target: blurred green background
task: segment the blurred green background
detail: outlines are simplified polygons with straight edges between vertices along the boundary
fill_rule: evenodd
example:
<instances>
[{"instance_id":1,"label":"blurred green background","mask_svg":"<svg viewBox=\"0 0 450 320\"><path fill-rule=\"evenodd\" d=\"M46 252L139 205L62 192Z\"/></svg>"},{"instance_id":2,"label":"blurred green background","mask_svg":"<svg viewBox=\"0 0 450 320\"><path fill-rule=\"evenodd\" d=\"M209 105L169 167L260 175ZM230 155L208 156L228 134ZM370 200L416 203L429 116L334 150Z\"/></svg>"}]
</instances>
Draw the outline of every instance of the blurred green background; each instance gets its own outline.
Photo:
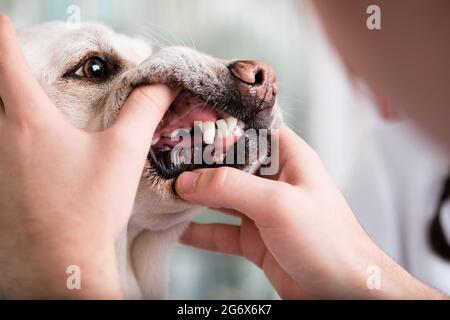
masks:
<instances>
[{"instance_id":1,"label":"blurred green background","mask_svg":"<svg viewBox=\"0 0 450 320\"><path fill-rule=\"evenodd\" d=\"M0 10L8 14L18 28L25 27L51 20L68 20L67 8L71 5L78 5L81 11L81 21L99 21L118 31L143 37L154 44L154 49L172 45L187 45L220 58L261 59L271 64L276 70L280 88L278 100L284 111L285 121L316 148L338 184L342 181L348 166L348 159L358 139L358 124L348 127L348 119L357 116L359 124L363 120L361 108L355 109L355 105L363 102L349 103L353 94L347 85L343 69L332 51L326 44L308 2L289 0L272 1L268 0L131 0L127 1L109 0L0 0ZM171 265L171 298L199 299L204 298L214 299L221 298L271 299L278 297L259 269L240 258L205 252L179 245L175 250ZM195 219L202 222L216 221L237 222L230 218L211 212L206 212Z\"/></svg>"}]
</instances>

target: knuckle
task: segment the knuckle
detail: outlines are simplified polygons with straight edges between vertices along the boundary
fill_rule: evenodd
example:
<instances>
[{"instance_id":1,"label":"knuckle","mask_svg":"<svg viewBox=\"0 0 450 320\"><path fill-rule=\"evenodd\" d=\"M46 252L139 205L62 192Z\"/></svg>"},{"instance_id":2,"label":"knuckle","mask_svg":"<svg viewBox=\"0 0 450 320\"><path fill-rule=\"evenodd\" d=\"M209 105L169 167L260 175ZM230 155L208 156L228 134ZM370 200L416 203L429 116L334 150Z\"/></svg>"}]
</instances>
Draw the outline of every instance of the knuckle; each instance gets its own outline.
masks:
<instances>
[{"instance_id":1,"label":"knuckle","mask_svg":"<svg viewBox=\"0 0 450 320\"><path fill-rule=\"evenodd\" d=\"M20 115L16 115L13 117L11 117L9 122L13 128L15 132L20 133L27 134L31 131L34 130L34 124L30 121L28 117Z\"/></svg>"},{"instance_id":2,"label":"knuckle","mask_svg":"<svg viewBox=\"0 0 450 320\"><path fill-rule=\"evenodd\" d=\"M297 199L296 195L293 194L293 188L290 186L283 183L282 183L270 194L268 203L272 206L271 207L278 211L286 211L285 209L292 206L293 199Z\"/></svg>"}]
</instances>

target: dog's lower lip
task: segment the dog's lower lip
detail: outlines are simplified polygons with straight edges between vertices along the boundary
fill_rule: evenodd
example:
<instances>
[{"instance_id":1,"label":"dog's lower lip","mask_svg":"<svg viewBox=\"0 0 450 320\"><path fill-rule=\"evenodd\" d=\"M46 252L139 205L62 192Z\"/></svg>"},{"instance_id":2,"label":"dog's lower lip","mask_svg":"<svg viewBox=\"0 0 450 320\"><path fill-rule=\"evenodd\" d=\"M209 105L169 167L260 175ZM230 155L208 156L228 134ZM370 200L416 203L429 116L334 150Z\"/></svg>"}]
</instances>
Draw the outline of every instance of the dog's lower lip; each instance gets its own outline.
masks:
<instances>
[{"instance_id":1,"label":"dog's lower lip","mask_svg":"<svg viewBox=\"0 0 450 320\"><path fill-rule=\"evenodd\" d=\"M175 178L185 171L191 171L196 169L205 168L214 168L223 166L227 166L234 167L238 169L242 169L246 164L226 163L227 162L220 163L206 164L202 162L197 164L196 163L173 165L170 161L170 151L158 151L153 148L151 148L148 155L148 159L154 168L156 168L159 176L165 179L171 179Z\"/></svg>"},{"instance_id":2,"label":"dog's lower lip","mask_svg":"<svg viewBox=\"0 0 450 320\"><path fill-rule=\"evenodd\" d=\"M225 145L207 144L200 142L198 145L195 136L192 140L192 144L188 144L184 145L180 143L172 148L165 149L153 147L151 147L148 155L148 159L152 165L152 167L157 169L158 174L163 178L168 179L176 178L180 174L185 171L189 171L201 168L212 168L226 165L238 168L242 168L244 166L233 163L227 163L226 159L227 153L232 147L234 154L238 154L238 152L235 148L239 139L246 139L242 132L242 136L236 138L232 141ZM175 163L172 158L173 152L177 152L178 150L182 151L189 150L189 163ZM209 163L205 163L203 157L204 153L207 148L212 151L213 157L217 162ZM193 155L197 152L199 162L195 159L196 155ZM216 158L216 149L219 153Z\"/></svg>"}]
</instances>

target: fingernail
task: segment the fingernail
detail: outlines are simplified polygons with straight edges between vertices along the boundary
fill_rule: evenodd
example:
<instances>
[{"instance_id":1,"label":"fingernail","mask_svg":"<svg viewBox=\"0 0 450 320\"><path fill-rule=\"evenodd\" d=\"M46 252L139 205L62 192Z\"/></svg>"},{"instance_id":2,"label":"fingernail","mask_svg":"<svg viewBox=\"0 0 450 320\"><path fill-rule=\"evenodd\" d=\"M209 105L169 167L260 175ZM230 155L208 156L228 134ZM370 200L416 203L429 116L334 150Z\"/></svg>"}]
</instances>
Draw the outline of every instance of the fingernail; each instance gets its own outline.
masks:
<instances>
[{"instance_id":1,"label":"fingernail","mask_svg":"<svg viewBox=\"0 0 450 320\"><path fill-rule=\"evenodd\" d=\"M192 193L195 191L195 184L199 176L199 174L194 172L185 172L181 174L177 180L176 187L176 191L179 193L187 194Z\"/></svg>"}]
</instances>

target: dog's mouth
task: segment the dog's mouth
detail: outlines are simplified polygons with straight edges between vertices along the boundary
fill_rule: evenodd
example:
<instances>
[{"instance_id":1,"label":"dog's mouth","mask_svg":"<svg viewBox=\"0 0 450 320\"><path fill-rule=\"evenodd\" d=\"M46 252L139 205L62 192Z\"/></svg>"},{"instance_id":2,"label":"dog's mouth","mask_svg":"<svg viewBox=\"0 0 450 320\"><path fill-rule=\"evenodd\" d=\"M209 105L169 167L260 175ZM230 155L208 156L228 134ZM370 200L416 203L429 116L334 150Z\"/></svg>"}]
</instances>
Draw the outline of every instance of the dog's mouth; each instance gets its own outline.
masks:
<instances>
[{"instance_id":1,"label":"dog's mouth","mask_svg":"<svg viewBox=\"0 0 450 320\"><path fill-rule=\"evenodd\" d=\"M201 168L212 168L226 165L242 169L256 159L249 150L250 141L246 131L253 127L250 123L246 125L242 120L223 111L224 107L212 106L188 90L182 90L173 102L159 124L153 136L151 148L148 155L148 159L153 167L162 178L171 179L176 177L183 172Z\"/></svg>"}]
</instances>

